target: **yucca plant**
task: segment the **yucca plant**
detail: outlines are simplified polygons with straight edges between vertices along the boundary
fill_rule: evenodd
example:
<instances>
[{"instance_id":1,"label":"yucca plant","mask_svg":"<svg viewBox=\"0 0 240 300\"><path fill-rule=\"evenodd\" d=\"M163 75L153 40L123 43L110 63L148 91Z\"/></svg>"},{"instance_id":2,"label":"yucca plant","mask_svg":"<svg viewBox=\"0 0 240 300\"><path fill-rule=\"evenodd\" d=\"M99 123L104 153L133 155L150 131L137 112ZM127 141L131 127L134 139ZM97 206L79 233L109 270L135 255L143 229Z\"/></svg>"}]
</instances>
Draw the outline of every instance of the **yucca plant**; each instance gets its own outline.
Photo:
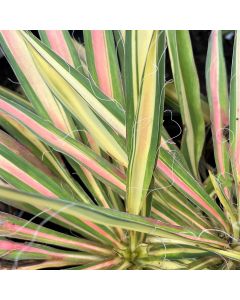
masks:
<instances>
[{"instance_id":1,"label":"yucca plant","mask_svg":"<svg viewBox=\"0 0 240 300\"><path fill-rule=\"evenodd\" d=\"M232 65L232 74L229 88L226 74L221 31L213 31L209 40L206 68L207 95L202 95L188 31L83 31L83 44L76 41L68 31L39 31L39 38L28 31L2 31L0 37L1 47L18 80L19 86L15 91L0 86L0 205L0 261L2 269L178 269L238 269L240 265L239 228L240 210L240 137L239 133L240 111L240 32L236 32ZM183 133L175 139L167 133L168 124L163 124L165 108L180 114ZM165 53L169 54L173 80L165 82ZM209 163L208 154L214 152L214 164Z\"/></svg>"}]
</instances>

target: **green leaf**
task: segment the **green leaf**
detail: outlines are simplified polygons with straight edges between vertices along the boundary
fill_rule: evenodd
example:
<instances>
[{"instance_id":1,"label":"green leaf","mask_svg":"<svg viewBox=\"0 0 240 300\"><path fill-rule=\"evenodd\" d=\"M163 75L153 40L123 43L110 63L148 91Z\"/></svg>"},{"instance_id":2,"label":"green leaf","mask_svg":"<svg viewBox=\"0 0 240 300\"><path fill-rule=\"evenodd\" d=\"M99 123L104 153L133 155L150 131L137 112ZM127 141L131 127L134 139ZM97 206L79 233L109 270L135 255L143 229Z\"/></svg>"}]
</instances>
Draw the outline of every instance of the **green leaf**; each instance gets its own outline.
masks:
<instances>
[{"instance_id":1,"label":"green leaf","mask_svg":"<svg viewBox=\"0 0 240 300\"><path fill-rule=\"evenodd\" d=\"M83 73L83 69L81 61L76 47L75 47L73 38L72 38L67 30L39 30L39 34L42 41L57 54L61 57L69 64L73 66L82 73Z\"/></svg>"},{"instance_id":2,"label":"green leaf","mask_svg":"<svg viewBox=\"0 0 240 300\"><path fill-rule=\"evenodd\" d=\"M203 115L199 113L201 109L200 90L198 77L193 55L189 33L183 30L176 31L167 31L167 38L172 70L180 107L181 115L184 128L182 144L182 150L187 161L195 177L198 178L198 166L202 151L205 134L204 122Z\"/></svg>"},{"instance_id":3,"label":"green leaf","mask_svg":"<svg viewBox=\"0 0 240 300\"><path fill-rule=\"evenodd\" d=\"M86 239L74 237L48 228L41 225L36 224L32 222L12 215L6 213L0 212L0 234L5 237L31 241L31 243L35 242L58 246L68 248L75 250L98 254L99 255L107 256L112 255L112 250L99 244L90 241Z\"/></svg>"},{"instance_id":4,"label":"green leaf","mask_svg":"<svg viewBox=\"0 0 240 300\"><path fill-rule=\"evenodd\" d=\"M111 227L119 227L121 228L163 237L168 238L173 238L182 241L186 241L191 240L194 244L209 243L209 245L227 245L224 241L217 237L209 233L186 228L178 226L173 226L154 219L133 215L118 211L81 203L72 203L66 200L57 199L53 199L41 196L21 192L2 187L0 187L0 200L7 204L10 200L11 203L31 203L31 205L39 207L50 207L54 212L64 208L64 212L72 217L81 218Z\"/></svg>"},{"instance_id":5,"label":"green leaf","mask_svg":"<svg viewBox=\"0 0 240 300\"><path fill-rule=\"evenodd\" d=\"M124 127L125 117L124 113L118 106L118 104L111 100L106 96L82 74L69 65L32 35L21 31L22 38L24 39L28 46L29 51L37 65L39 71L47 83L51 90L62 104L70 111L72 115L78 119L89 132L102 149L118 160L121 163L126 166L127 162L127 157L119 136L114 133L114 130L124 136L125 136L125 125ZM104 120L105 124L100 120L100 118Z\"/></svg>"},{"instance_id":6,"label":"green leaf","mask_svg":"<svg viewBox=\"0 0 240 300\"><path fill-rule=\"evenodd\" d=\"M228 130L229 120L228 94L227 77L223 50L222 39L222 35L221 31L213 31L210 37L208 49L207 61L206 66L206 78L207 84L208 98L210 110L210 115L212 123L212 135L214 147L213 147L218 174L224 177L227 176L230 171L230 167L229 158L227 139L224 134L224 130ZM227 186L224 191L229 199L231 194L231 193Z\"/></svg>"},{"instance_id":7,"label":"green leaf","mask_svg":"<svg viewBox=\"0 0 240 300\"><path fill-rule=\"evenodd\" d=\"M215 202L206 192L199 182L186 170L182 164L177 161L174 156L171 156L169 152L164 149L161 149L160 154L160 158L157 163L156 173L160 172L169 182L172 185L179 191L184 194L187 198L195 204L211 218L212 218L222 227L228 232L230 230L228 221L222 210L220 208Z\"/></svg>"},{"instance_id":8,"label":"green leaf","mask_svg":"<svg viewBox=\"0 0 240 300\"><path fill-rule=\"evenodd\" d=\"M120 73L117 54L115 46L114 37L112 31L108 30L84 30L84 41L86 52L87 61L88 69L90 73L90 77L94 83L100 88L102 92L110 98L115 99L120 105L124 105L124 99L122 82L121 78Z\"/></svg>"},{"instance_id":9,"label":"green leaf","mask_svg":"<svg viewBox=\"0 0 240 300\"><path fill-rule=\"evenodd\" d=\"M7 99L2 100L4 98L0 99L0 110L6 113L15 118L19 122L30 130L41 140L46 143L54 149L60 152L65 154L94 173L101 181L106 182L119 191L125 191L124 176L120 171L107 161L99 156L93 151L88 147L68 136L59 130L49 123L40 118L36 115L17 104Z\"/></svg>"},{"instance_id":10,"label":"green leaf","mask_svg":"<svg viewBox=\"0 0 240 300\"><path fill-rule=\"evenodd\" d=\"M163 108L164 94L163 92L165 68L165 58L164 54L165 48L165 37L164 33L155 31L152 36L149 48L141 85L141 90L136 112L132 111L127 111L127 114L134 114L132 118L134 121L133 127L128 126L127 136L129 147L128 151L129 163L127 177L127 209L129 213L138 214L142 208L144 204L152 178L152 175L158 154L159 145L160 129L162 122Z\"/></svg>"},{"instance_id":11,"label":"green leaf","mask_svg":"<svg viewBox=\"0 0 240 300\"><path fill-rule=\"evenodd\" d=\"M11 260L17 262L20 260L32 260L30 259L39 260L59 260L68 261L72 262L76 264L82 264L90 262L95 262L101 260L101 257L96 255L74 252L76 251L65 251L54 248L41 245L42 244L28 243L24 244L11 241L4 239L0 239L0 256L7 260Z\"/></svg>"},{"instance_id":12,"label":"green leaf","mask_svg":"<svg viewBox=\"0 0 240 300\"><path fill-rule=\"evenodd\" d=\"M13 31L2 31L0 35L0 43L6 56L14 71L27 97L32 104L37 113L44 118L52 121L55 126L65 132L71 132L71 128L73 125L70 115L64 109L51 92L41 76L28 49L28 48L19 31Z\"/></svg>"},{"instance_id":13,"label":"green leaf","mask_svg":"<svg viewBox=\"0 0 240 300\"><path fill-rule=\"evenodd\" d=\"M230 96L230 125L229 129L230 133L230 143L231 163L235 184L235 188L237 200L238 212L238 223L240 219L240 159L239 161L240 147L239 128L240 122L240 106L239 108L240 100L240 88L239 84L240 80L240 57L239 53L240 49L240 31L236 31L234 45L234 49L233 54L231 75Z\"/></svg>"}]
</instances>

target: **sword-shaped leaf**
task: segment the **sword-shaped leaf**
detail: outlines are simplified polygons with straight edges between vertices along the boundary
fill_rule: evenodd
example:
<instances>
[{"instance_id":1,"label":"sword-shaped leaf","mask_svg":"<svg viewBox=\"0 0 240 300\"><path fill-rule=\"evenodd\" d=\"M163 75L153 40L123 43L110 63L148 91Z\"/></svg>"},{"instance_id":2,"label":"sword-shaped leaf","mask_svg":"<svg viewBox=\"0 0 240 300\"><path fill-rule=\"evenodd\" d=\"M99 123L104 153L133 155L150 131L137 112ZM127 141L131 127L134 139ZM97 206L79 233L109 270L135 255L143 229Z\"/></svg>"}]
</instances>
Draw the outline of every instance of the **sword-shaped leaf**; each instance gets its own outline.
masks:
<instances>
[{"instance_id":1,"label":"sword-shaped leaf","mask_svg":"<svg viewBox=\"0 0 240 300\"><path fill-rule=\"evenodd\" d=\"M44 81L37 68L24 40L19 31L8 30L10 31L1 31L0 38L0 42L5 54L15 73L27 97L32 104L37 113L44 118L52 121L55 126L65 132L71 132L72 121L68 113L66 113L63 107L49 89L47 85Z\"/></svg>"},{"instance_id":2,"label":"sword-shaped leaf","mask_svg":"<svg viewBox=\"0 0 240 300\"><path fill-rule=\"evenodd\" d=\"M54 199L64 197L72 201L73 203L78 200L83 202L90 203L92 202L85 192L83 191L80 199L72 196L71 192L64 188L61 184L57 183L56 179L46 176L46 170L41 167L42 171L35 166L39 166L39 161L35 157L30 155L28 151L22 146L11 138L6 135L3 132L0 136L1 137L0 144L0 175L5 181L10 183L13 186L23 191L29 192L33 192L50 197ZM83 219L83 224L86 229L94 232L96 231L98 235L104 234L104 230L100 228L91 222L87 222ZM31 157L29 157L29 162L22 157L26 155ZM109 237L111 241L112 238L109 233L105 233ZM24 209L26 207L20 207Z\"/></svg>"},{"instance_id":3,"label":"sword-shaped leaf","mask_svg":"<svg viewBox=\"0 0 240 300\"><path fill-rule=\"evenodd\" d=\"M5 203L31 203L31 205L39 207L48 207L55 211L65 207L65 213L73 217L83 219L112 227L118 227L129 230L146 233L152 235L160 236L164 238L173 238L182 241L187 241L189 240L197 245L204 243L209 243L210 247L214 245L227 245L225 241L209 233L187 228L187 227L174 226L166 223L161 222L155 219L143 217L101 207L79 203L72 205L72 203L66 200L57 199L53 199L41 196L21 192L2 187L0 187L0 200Z\"/></svg>"},{"instance_id":4,"label":"sword-shaped leaf","mask_svg":"<svg viewBox=\"0 0 240 300\"><path fill-rule=\"evenodd\" d=\"M228 232L229 232L229 224L227 219L220 207L216 203L206 192L199 182L183 167L181 163L180 163L164 149L161 149L160 154L160 159L158 159L157 164L156 173L160 171L161 174L168 179L169 183L171 184L202 210L211 218L212 218Z\"/></svg>"},{"instance_id":5,"label":"sword-shaped leaf","mask_svg":"<svg viewBox=\"0 0 240 300\"><path fill-rule=\"evenodd\" d=\"M165 89L165 101L170 107L174 109L174 111L180 112L179 102L174 83L170 82L166 84ZM208 102L201 96L201 103L202 111L205 123L208 124L210 123L210 115Z\"/></svg>"},{"instance_id":6,"label":"sword-shaped leaf","mask_svg":"<svg viewBox=\"0 0 240 300\"><path fill-rule=\"evenodd\" d=\"M72 39L67 31L55 30L48 30L46 31L40 31L40 35L43 42L47 45L56 53L70 65L76 68L78 70L79 68L82 73L80 57L78 56L78 52L74 44ZM70 163L76 173L81 179L90 191L96 200L99 204L105 207L111 207L112 205L111 201L107 198L109 198L102 185L93 175L89 170L77 164L73 161L69 160ZM82 142L88 142L87 136L84 130L75 130L79 132L79 135Z\"/></svg>"},{"instance_id":7,"label":"sword-shaped leaf","mask_svg":"<svg viewBox=\"0 0 240 300\"><path fill-rule=\"evenodd\" d=\"M172 70L180 107L181 114L184 128L184 131L182 143L182 149L185 157L195 177L198 178L198 166L202 151L204 141L205 133L203 114L200 113L201 109L200 90L198 77L193 55L189 33L186 31L180 30L178 31L167 31L167 38Z\"/></svg>"},{"instance_id":8,"label":"sword-shaped leaf","mask_svg":"<svg viewBox=\"0 0 240 300\"><path fill-rule=\"evenodd\" d=\"M40 244L30 243L22 244L24 243L19 243L11 241L4 239L0 239L0 256L5 258L3 259L17 262L20 260L29 260L33 259L40 260L58 260L69 261L77 263L82 264L90 262L99 261L103 258L100 256L73 251L65 251L56 249L56 248L44 246Z\"/></svg>"},{"instance_id":9,"label":"sword-shaped leaf","mask_svg":"<svg viewBox=\"0 0 240 300\"><path fill-rule=\"evenodd\" d=\"M0 131L0 176L7 182L19 189L25 191L34 192L34 191L49 197L61 197L61 195L64 195L70 199L74 199L71 194L66 191L62 185L57 182L56 178L54 179L48 169L41 165L41 161L40 161L35 157L23 146L7 135ZM89 203L88 197L86 194L84 199L84 192L82 200ZM25 154L28 158L28 160L24 159Z\"/></svg>"},{"instance_id":10,"label":"sword-shaped leaf","mask_svg":"<svg viewBox=\"0 0 240 300\"><path fill-rule=\"evenodd\" d=\"M41 224L39 225L32 222L6 213L0 212L0 235L8 238L12 238L31 241L31 243L35 242L58 246L80 251L98 254L99 255L106 256L113 255L112 250L99 244L90 241L86 239L74 237L42 226Z\"/></svg>"},{"instance_id":11,"label":"sword-shaped leaf","mask_svg":"<svg viewBox=\"0 0 240 300\"><path fill-rule=\"evenodd\" d=\"M124 112L120 109L117 104L102 93L100 89L89 81L86 77L69 65L40 41L33 36L25 32L21 32L21 36L28 45L28 49L45 81L61 103L72 113L74 117L78 119L89 132L100 146L104 150L124 165L127 166L127 157L120 138L115 131L125 137L125 125L124 127L125 117Z\"/></svg>"},{"instance_id":12,"label":"sword-shaped leaf","mask_svg":"<svg viewBox=\"0 0 240 300\"><path fill-rule=\"evenodd\" d=\"M235 188L237 200L238 212L238 222L240 219L240 158L239 160L240 154L240 53L239 55L240 47L240 31L236 31L235 36L233 56L232 65L231 75L230 98L230 144L231 162L231 166L233 173L235 184Z\"/></svg>"},{"instance_id":13,"label":"sword-shaped leaf","mask_svg":"<svg viewBox=\"0 0 240 300\"><path fill-rule=\"evenodd\" d=\"M40 30L39 33L41 40L47 45L57 54L61 57L69 64L73 66L82 73L83 69L82 68L82 64L77 50L74 44L74 42L71 36L67 30Z\"/></svg>"},{"instance_id":14,"label":"sword-shaped leaf","mask_svg":"<svg viewBox=\"0 0 240 300\"><path fill-rule=\"evenodd\" d=\"M114 37L112 31L108 30L84 30L84 41L86 53L88 69L90 73L90 76L94 83L100 88L102 92L110 98L114 99L122 105L124 105L124 100L123 89L119 66L118 61L117 52L115 46Z\"/></svg>"},{"instance_id":15,"label":"sword-shaped leaf","mask_svg":"<svg viewBox=\"0 0 240 300\"><path fill-rule=\"evenodd\" d=\"M152 178L152 174L155 166L156 158L158 154L160 129L162 123L163 105L164 96L163 89L165 79L164 77L165 59L164 55L165 45L165 34L157 31L153 33L149 48L141 85L141 91L139 101L138 101L136 113L133 117L134 121L133 128L127 132L130 148L128 149L129 163L127 177L127 211L138 215L145 201ZM128 111L129 114L135 113L132 111Z\"/></svg>"},{"instance_id":16,"label":"sword-shaped leaf","mask_svg":"<svg viewBox=\"0 0 240 300\"><path fill-rule=\"evenodd\" d=\"M106 260L99 262L95 263L91 263L84 265L79 266L70 268L72 270L107 270L111 269L114 267L118 267L116 266L120 265L123 260L122 258L118 257L108 260Z\"/></svg>"},{"instance_id":17,"label":"sword-shaped leaf","mask_svg":"<svg viewBox=\"0 0 240 300\"><path fill-rule=\"evenodd\" d=\"M208 96L209 105L212 124L212 135L214 147L214 153L217 170L218 174L221 175L223 182L229 172L229 157L227 139L223 131L228 130L229 122L229 112L227 78L224 57L222 41L222 31L213 31L210 37L208 49L207 61L206 66L206 77ZM230 193L229 189L225 186L225 192L227 197L230 197Z\"/></svg>"},{"instance_id":18,"label":"sword-shaped leaf","mask_svg":"<svg viewBox=\"0 0 240 300\"><path fill-rule=\"evenodd\" d=\"M153 35L153 31L141 30L127 30L125 38L124 59L124 73L126 101L126 107L127 115L126 113L127 143L128 150L131 146L131 138L135 120L136 113L138 108L138 104L140 97L140 91L142 83L143 75L150 44ZM154 73L157 71L155 69Z\"/></svg>"},{"instance_id":19,"label":"sword-shaped leaf","mask_svg":"<svg viewBox=\"0 0 240 300\"><path fill-rule=\"evenodd\" d=\"M117 188L118 191L125 191L124 179L124 175L120 171L107 161L99 156L88 147L68 136L55 127L49 123L45 121L23 107L5 98L4 100L0 98L0 110L8 114L13 117L30 130L41 140L56 150L65 154L70 157L78 163L83 166L90 170L102 181L106 182L112 186Z\"/></svg>"}]
</instances>

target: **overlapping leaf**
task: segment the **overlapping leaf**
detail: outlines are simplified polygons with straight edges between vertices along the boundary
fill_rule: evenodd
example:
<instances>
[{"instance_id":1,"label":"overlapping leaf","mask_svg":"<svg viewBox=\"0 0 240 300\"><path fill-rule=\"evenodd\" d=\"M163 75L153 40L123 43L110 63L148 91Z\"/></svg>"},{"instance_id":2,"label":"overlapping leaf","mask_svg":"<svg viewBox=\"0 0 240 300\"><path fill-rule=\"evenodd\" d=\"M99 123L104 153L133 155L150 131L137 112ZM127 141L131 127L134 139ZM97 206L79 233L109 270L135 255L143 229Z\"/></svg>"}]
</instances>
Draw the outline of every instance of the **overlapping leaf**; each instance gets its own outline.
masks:
<instances>
[{"instance_id":1,"label":"overlapping leaf","mask_svg":"<svg viewBox=\"0 0 240 300\"><path fill-rule=\"evenodd\" d=\"M213 31L211 35L209 43L206 70L207 87L208 93L208 98L211 116L212 124L212 134L214 146L214 152L217 170L223 181L228 179L225 177L229 175L229 161L228 146L227 142L226 133L228 134L229 118L228 95L227 79L223 51L222 39L222 35L221 31ZM230 197L230 192L226 186L225 191L227 196Z\"/></svg>"},{"instance_id":2,"label":"overlapping leaf","mask_svg":"<svg viewBox=\"0 0 240 300\"><path fill-rule=\"evenodd\" d=\"M174 80L179 101L181 114L184 128L182 147L183 152L195 177L198 177L198 166L202 151L205 133L203 114L201 114L200 88L192 51L189 33L186 31L178 30L180 31L167 31L167 38Z\"/></svg>"},{"instance_id":3,"label":"overlapping leaf","mask_svg":"<svg viewBox=\"0 0 240 300\"><path fill-rule=\"evenodd\" d=\"M160 129L162 122L163 100L164 99L163 88L165 78L160 75L164 73L165 60L164 56L165 40L165 36L163 32L154 32L152 36L147 54L147 58L145 63L143 76L141 82L140 94L135 113L132 109L126 112L130 115L133 114L134 123L131 122L132 126L127 127L127 137L129 146L128 153L129 160L127 180L127 209L129 213L139 214L147 195L150 184L152 179L152 175L156 160L159 146L159 141Z\"/></svg>"}]
</instances>

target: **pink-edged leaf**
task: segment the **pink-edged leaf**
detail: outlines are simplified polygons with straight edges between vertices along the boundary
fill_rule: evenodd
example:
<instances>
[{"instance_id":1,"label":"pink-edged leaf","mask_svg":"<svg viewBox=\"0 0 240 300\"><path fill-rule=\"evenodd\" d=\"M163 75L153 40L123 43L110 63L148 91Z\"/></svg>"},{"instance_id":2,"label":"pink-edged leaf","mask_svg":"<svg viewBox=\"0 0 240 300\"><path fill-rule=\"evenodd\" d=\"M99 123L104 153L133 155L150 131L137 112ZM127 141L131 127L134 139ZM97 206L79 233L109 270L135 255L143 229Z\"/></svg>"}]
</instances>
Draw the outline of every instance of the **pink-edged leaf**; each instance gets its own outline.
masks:
<instances>
[{"instance_id":1,"label":"pink-edged leaf","mask_svg":"<svg viewBox=\"0 0 240 300\"><path fill-rule=\"evenodd\" d=\"M110 98L115 100L122 104L124 103L123 89L121 80L117 54L115 46L114 37L112 31L108 30L94 30L90 31L86 30L88 31L84 31L84 40L86 52L88 67L89 73L90 71L90 76L97 86L98 85L102 92Z\"/></svg>"},{"instance_id":2,"label":"pink-edged leaf","mask_svg":"<svg viewBox=\"0 0 240 300\"><path fill-rule=\"evenodd\" d=\"M29 129L35 134L42 140L49 145L55 149L69 156L73 159L78 163L82 165L94 173L99 179L112 185L110 186L116 187L120 191L125 191L124 176L120 171L111 164L99 156L88 147L66 135L50 124L49 124L31 112L7 99L0 99L0 110L12 116Z\"/></svg>"},{"instance_id":3,"label":"pink-edged leaf","mask_svg":"<svg viewBox=\"0 0 240 300\"><path fill-rule=\"evenodd\" d=\"M160 158L157 162L157 168L156 172L160 171L162 175L168 179L170 183L174 185L175 187L195 204L201 208L204 212L214 219L227 231L229 231L229 224L223 212L215 202L206 192L200 184L191 175L180 163L165 150L161 148L160 154Z\"/></svg>"},{"instance_id":4,"label":"pink-edged leaf","mask_svg":"<svg viewBox=\"0 0 240 300\"><path fill-rule=\"evenodd\" d=\"M0 234L6 237L10 238L14 238L26 240L33 242L47 243L49 245L54 245L68 248L91 253L94 253L105 256L112 255L112 250L103 246L85 239L73 237L42 226L43 225L38 225L30 221L5 213L0 213Z\"/></svg>"},{"instance_id":5,"label":"pink-edged leaf","mask_svg":"<svg viewBox=\"0 0 240 300\"><path fill-rule=\"evenodd\" d=\"M207 88L208 94L208 98L210 110L210 116L212 124L212 135L214 147L214 152L218 175L222 176L222 181L228 175L229 171L229 159L227 138L225 136L226 131L228 131L229 121L228 93L227 80L223 49L222 40L222 35L221 31L212 31L209 41L206 69ZM226 186L224 190L226 195L226 196L230 197L230 192Z\"/></svg>"}]
</instances>

